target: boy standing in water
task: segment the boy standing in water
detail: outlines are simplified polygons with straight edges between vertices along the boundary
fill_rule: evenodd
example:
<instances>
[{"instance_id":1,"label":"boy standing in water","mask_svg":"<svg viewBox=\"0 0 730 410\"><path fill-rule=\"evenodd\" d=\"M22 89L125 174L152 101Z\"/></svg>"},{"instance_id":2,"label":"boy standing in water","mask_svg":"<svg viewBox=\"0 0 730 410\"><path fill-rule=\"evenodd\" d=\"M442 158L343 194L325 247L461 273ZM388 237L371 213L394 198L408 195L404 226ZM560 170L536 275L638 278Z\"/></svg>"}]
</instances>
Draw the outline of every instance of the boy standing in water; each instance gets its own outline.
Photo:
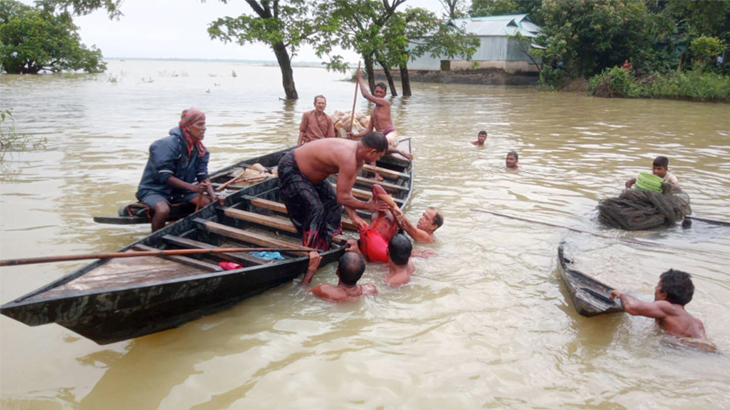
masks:
<instances>
[{"instance_id":1,"label":"boy standing in water","mask_svg":"<svg viewBox=\"0 0 730 410\"><path fill-rule=\"evenodd\" d=\"M659 326L670 335L680 338L700 339L707 345L712 345L707 339L703 323L689 314L685 309L685 305L692 300L694 289L690 274L682 271L670 269L662 274L655 290L655 301L649 303L641 301L618 290L612 290L610 296L621 300L625 311L629 314L654 318Z\"/></svg>"},{"instance_id":2,"label":"boy standing in water","mask_svg":"<svg viewBox=\"0 0 730 410\"><path fill-rule=\"evenodd\" d=\"M391 238L388 247L388 258L389 274L386 280L387 284L391 286L400 286L409 282L411 277L415 270L415 265L411 259L412 245L409 239L404 234L397 234Z\"/></svg>"},{"instance_id":3,"label":"boy standing in water","mask_svg":"<svg viewBox=\"0 0 730 410\"><path fill-rule=\"evenodd\" d=\"M511 151L507 154L506 161L506 168L509 169L517 170L521 169L521 167L518 163L519 159L519 154L515 151Z\"/></svg>"},{"instance_id":4,"label":"boy standing in water","mask_svg":"<svg viewBox=\"0 0 730 410\"><path fill-rule=\"evenodd\" d=\"M311 290L313 294L323 299L334 302L354 301L362 296L370 294L376 294L377 290L374 285L370 284L362 285L357 284L365 269L365 261L362 256L355 252L345 252L339 261L336 273L339 279L337 286L333 286L328 284L319 285ZM315 256L316 252L310 253L310 263L307 275L310 280L319 263L321 256ZM308 283L303 281L303 285Z\"/></svg>"},{"instance_id":5,"label":"boy standing in water","mask_svg":"<svg viewBox=\"0 0 730 410\"><path fill-rule=\"evenodd\" d=\"M668 158L664 156L657 156L653 162L652 173L658 177L663 178L663 182L668 183L675 187L679 188L679 185L677 177L671 173L668 172ZM637 179L638 178L634 178L627 180L625 185L628 190L636 183Z\"/></svg>"},{"instance_id":6,"label":"boy standing in water","mask_svg":"<svg viewBox=\"0 0 730 410\"><path fill-rule=\"evenodd\" d=\"M478 133L478 138L477 140L472 142L473 145L478 146L484 146L487 138L487 133L484 129Z\"/></svg>"}]
</instances>

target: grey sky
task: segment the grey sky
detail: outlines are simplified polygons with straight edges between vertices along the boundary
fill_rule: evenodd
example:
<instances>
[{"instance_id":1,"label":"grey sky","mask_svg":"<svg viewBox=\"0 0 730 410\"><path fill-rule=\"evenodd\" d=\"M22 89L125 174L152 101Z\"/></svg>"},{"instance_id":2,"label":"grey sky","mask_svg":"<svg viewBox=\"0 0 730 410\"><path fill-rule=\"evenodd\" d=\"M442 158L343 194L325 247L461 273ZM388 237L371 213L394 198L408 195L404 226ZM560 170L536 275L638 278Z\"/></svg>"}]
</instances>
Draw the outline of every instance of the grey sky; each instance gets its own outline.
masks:
<instances>
[{"instance_id":1,"label":"grey sky","mask_svg":"<svg viewBox=\"0 0 730 410\"><path fill-rule=\"evenodd\" d=\"M187 58L220 59L276 60L273 53L268 47L258 44L242 46L234 44L224 44L220 41L210 39L206 30L211 21L224 16L237 16L243 13L251 13L250 7L242 0L233 0L226 4L213 0L202 3L198 0L126 0L120 8L124 14L118 21L110 20L103 11L97 11L88 16L75 18L83 43L88 46L95 45L101 49L106 58ZM409 0L402 7L424 7L441 15L443 9L438 0ZM311 47L304 47L298 54L294 61L319 61ZM342 52L348 61L357 61L357 55L351 52ZM32 0L21 0L27 4L33 4Z\"/></svg>"}]
</instances>

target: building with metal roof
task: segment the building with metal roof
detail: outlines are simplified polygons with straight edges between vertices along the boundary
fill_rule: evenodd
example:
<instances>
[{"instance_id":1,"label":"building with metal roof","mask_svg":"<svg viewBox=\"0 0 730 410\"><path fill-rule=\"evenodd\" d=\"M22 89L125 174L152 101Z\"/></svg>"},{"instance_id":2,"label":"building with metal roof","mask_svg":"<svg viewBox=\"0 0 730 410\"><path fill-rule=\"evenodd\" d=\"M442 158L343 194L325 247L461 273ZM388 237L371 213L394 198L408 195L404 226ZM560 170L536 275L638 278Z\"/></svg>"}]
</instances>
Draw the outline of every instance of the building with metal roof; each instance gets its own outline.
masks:
<instances>
[{"instance_id":1,"label":"building with metal roof","mask_svg":"<svg viewBox=\"0 0 730 410\"><path fill-rule=\"evenodd\" d=\"M533 38L539 33L540 27L533 23L525 13L516 15L508 15L454 19L450 20L446 24L462 30L466 33L475 35L480 39L480 44L470 62L463 59L432 58L428 53L408 63L408 68L415 70L461 70L479 68L497 68L509 73L538 71L536 67L532 65L530 60L520 48L517 40L509 37L519 33L524 37Z\"/></svg>"}]
</instances>

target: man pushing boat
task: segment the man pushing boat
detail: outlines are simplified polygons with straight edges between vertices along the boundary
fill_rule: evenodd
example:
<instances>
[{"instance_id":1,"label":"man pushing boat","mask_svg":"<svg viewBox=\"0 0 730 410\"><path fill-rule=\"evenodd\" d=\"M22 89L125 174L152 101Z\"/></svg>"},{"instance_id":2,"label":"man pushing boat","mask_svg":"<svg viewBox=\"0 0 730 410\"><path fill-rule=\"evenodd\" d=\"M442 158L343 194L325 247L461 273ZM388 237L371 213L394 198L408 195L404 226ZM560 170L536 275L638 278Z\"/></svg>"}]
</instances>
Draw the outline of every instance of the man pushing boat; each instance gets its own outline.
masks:
<instances>
[{"instance_id":1,"label":"man pushing boat","mask_svg":"<svg viewBox=\"0 0 730 410\"><path fill-rule=\"evenodd\" d=\"M359 171L365 162L375 162L386 153L388 145L384 135L378 132L371 132L357 142L343 139L326 139L316 140L297 148L283 157L278 164L280 194L293 224L302 236L302 245L319 250L329 250L332 239L341 232L341 205L345 207L349 217L359 227L366 227L367 223L357 215L356 210L384 211L389 209L388 205L380 201L365 202L356 199L351 193ZM337 186L336 191L327 181L328 176L337 174Z\"/></svg>"},{"instance_id":2,"label":"man pushing boat","mask_svg":"<svg viewBox=\"0 0 730 410\"><path fill-rule=\"evenodd\" d=\"M644 302L618 290L611 290L610 298L620 298L625 311L629 314L654 318L659 326L670 335L680 338L680 344L714 352L715 346L707 339L704 326L702 322L688 313L684 306L692 300L694 289L690 274L682 271L671 269L662 274L655 290L655 302Z\"/></svg>"}]
</instances>

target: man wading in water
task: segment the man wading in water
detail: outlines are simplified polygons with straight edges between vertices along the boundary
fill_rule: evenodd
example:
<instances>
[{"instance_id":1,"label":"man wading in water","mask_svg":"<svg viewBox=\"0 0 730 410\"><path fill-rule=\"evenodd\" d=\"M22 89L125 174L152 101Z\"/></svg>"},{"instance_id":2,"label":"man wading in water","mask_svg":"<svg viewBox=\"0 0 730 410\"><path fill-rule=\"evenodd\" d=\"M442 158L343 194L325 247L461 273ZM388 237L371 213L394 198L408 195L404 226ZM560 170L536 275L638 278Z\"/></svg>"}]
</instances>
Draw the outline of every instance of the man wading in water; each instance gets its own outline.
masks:
<instances>
[{"instance_id":1,"label":"man wading in water","mask_svg":"<svg viewBox=\"0 0 730 410\"><path fill-rule=\"evenodd\" d=\"M384 134L388 143L388 152L393 153L397 153L409 160L413 160L413 155L407 152L399 150L397 147L399 141L397 131L393 125L390 102L384 98L387 92L387 86L382 82L377 84L374 90L374 95L369 92L363 80L361 70L356 71L357 80L363 97L377 105L371 113L371 117L367 129L360 133L351 135L354 138L359 138L375 130ZM378 182L384 179L376 173L375 178ZM374 162L370 165L375 165Z\"/></svg>"},{"instance_id":2,"label":"man wading in water","mask_svg":"<svg viewBox=\"0 0 730 410\"><path fill-rule=\"evenodd\" d=\"M302 237L302 245L323 251L328 250L334 236L341 232L341 205L343 205L352 221L359 227L366 228L368 224L356 214L356 210L384 211L389 209L388 205L380 201L366 202L358 200L351 194L358 172L365 162L375 162L384 155L387 149L387 141L382 133L372 131L358 142L341 139L321 139L305 144L286 154L279 162L278 169L280 194L292 222ZM336 191L327 181L328 176L338 174Z\"/></svg>"}]
</instances>

